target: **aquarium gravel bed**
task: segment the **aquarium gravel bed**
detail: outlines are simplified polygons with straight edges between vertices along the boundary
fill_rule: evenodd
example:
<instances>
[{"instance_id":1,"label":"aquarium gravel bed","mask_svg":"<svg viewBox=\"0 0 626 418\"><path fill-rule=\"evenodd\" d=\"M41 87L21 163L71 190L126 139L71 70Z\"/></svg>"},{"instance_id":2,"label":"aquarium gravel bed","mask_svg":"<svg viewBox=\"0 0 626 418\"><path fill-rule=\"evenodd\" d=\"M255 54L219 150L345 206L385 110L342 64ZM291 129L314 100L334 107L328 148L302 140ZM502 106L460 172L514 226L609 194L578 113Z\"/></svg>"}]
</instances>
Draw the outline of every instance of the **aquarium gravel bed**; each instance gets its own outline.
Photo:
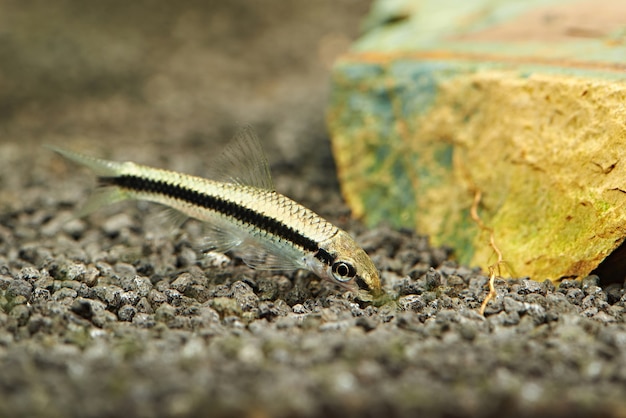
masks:
<instances>
[{"instance_id":1,"label":"aquarium gravel bed","mask_svg":"<svg viewBox=\"0 0 626 418\"><path fill-rule=\"evenodd\" d=\"M236 258L216 253L200 254L193 245L202 233L198 223L190 221L177 231L157 222L157 205L130 203L109 207L81 220L72 217L92 187L89 175L42 150L36 167L14 184L15 199L3 205L0 222L0 416L274 416L405 416L423 413L432 416L526 416L539 413L560 416L625 416L626 355L625 296L622 287L600 288L594 275L580 281L566 280L556 287L550 281L496 280L497 296L481 317L479 307L486 296L488 279L482 271L456 264L449 249L431 247L426 237L384 226L368 229L350 218L336 188L306 183L305 179L284 177L279 183L309 205L356 236L380 270L384 287L395 300L381 307L359 301L306 272L284 273L251 270ZM12 176L7 167L21 167L6 156L24 160L18 149L4 146L3 176Z\"/></svg>"},{"instance_id":2,"label":"aquarium gravel bed","mask_svg":"<svg viewBox=\"0 0 626 418\"><path fill-rule=\"evenodd\" d=\"M108 2L105 8L71 0L58 3L2 3L3 22L0 111L0 417L195 417L336 417L363 416L500 417L505 416L626 417L626 298L623 287L600 288L596 277L560 283L523 280L496 280L497 297L481 316L478 311L488 292L486 273L456 263L448 248L431 248L428 238L382 225L368 228L352 218L341 197L324 122L331 64L355 39L370 3L355 0L187 2ZM304 272L255 272L227 254L200 254L195 247L202 228L193 221L176 230L160 222L156 205L131 202L104 208L84 218L73 218L96 183L92 175L40 146L46 143L113 160L128 160L192 174L207 175L207 165L241 123L254 125L269 158L277 189L350 232L372 257L394 302L380 306L364 303Z\"/></svg>"}]
</instances>

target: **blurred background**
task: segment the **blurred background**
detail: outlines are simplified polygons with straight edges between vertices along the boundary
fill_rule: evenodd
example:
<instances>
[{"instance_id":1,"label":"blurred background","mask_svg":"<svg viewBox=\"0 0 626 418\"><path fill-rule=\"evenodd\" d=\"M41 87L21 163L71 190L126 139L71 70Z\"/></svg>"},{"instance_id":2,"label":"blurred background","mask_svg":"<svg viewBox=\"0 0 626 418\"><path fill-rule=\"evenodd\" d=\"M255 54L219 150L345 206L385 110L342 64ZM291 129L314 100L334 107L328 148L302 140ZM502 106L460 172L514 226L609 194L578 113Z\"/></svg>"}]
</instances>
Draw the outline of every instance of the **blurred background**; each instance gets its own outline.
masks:
<instances>
[{"instance_id":1,"label":"blurred background","mask_svg":"<svg viewBox=\"0 0 626 418\"><path fill-rule=\"evenodd\" d=\"M203 171L189 156L208 161L235 133L239 125L252 124L266 149L275 175L286 173L337 187L324 120L331 64L358 37L360 24L370 5L367 0L265 1L133 1L84 2L79 0L27 1L3 0L0 4L0 148L5 163L22 163L21 153L26 150L51 158L39 145L51 143L109 158L132 160L195 173Z\"/></svg>"}]
</instances>

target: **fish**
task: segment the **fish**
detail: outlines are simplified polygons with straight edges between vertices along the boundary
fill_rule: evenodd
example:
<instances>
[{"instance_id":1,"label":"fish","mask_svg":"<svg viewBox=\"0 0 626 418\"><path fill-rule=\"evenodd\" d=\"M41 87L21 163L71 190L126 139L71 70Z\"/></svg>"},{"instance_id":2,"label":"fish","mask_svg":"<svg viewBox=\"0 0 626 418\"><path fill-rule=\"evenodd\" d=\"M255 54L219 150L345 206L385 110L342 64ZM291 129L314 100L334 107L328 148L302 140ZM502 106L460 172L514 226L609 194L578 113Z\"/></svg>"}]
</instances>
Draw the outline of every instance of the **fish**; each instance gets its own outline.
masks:
<instances>
[{"instance_id":1,"label":"fish","mask_svg":"<svg viewBox=\"0 0 626 418\"><path fill-rule=\"evenodd\" d=\"M203 223L203 251L231 252L253 269L291 271L300 269L312 272L320 278L356 294L362 300L373 300L383 295L379 274L370 257L349 234L312 211L275 190L270 173L268 161L257 137L251 127L243 127L237 134L234 140L214 163L210 179L130 162L109 161L53 146L46 146L67 159L92 170L98 178L98 185L77 216L86 215L105 205L126 200L144 200L167 206L182 222L191 217Z\"/></svg>"}]
</instances>

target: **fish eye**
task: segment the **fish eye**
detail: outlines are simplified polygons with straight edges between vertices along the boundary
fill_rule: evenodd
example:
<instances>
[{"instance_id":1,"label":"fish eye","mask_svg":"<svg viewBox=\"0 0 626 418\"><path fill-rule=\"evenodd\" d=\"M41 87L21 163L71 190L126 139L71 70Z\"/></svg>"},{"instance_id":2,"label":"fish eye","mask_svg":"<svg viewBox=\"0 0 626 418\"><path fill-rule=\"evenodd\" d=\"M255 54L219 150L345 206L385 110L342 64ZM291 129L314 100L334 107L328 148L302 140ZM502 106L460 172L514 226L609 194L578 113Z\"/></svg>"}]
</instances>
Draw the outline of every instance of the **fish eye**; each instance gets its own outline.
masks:
<instances>
[{"instance_id":1,"label":"fish eye","mask_svg":"<svg viewBox=\"0 0 626 418\"><path fill-rule=\"evenodd\" d=\"M356 274L356 270L353 265L347 262L343 261L339 261L332 264L332 269L333 275L335 279L342 282L346 282L352 279Z\"/></svg>"}]
</instances>

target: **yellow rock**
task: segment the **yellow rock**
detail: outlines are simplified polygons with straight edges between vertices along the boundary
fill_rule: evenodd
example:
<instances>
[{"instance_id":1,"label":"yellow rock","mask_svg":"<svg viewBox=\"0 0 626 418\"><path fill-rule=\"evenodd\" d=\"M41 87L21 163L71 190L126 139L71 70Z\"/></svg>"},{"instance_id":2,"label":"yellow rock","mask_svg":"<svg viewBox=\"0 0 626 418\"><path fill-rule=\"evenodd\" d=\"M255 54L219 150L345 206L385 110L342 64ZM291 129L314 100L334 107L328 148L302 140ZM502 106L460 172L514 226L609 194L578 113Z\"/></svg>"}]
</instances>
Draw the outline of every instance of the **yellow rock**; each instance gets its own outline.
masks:
<instances>
[{"instance_id":1,"label":"yellow rock","mask_svg":"<svg viewBox=\"0 0 626 418\"><path fill-rule=\"evenodd\" d=\"M626 266L626 248L620 247L626 234L626 45L623 36L626 24L615 17L626 10L626 5L609 0L499 1L468 0L460 7L452 0L375 0L365 36L335 65L328 121L342 189L355 214L372 224L384 221L396 226L411 227L430 236L434 244L452 246L460 262L487 268L498 260L490 243L490 231L512 276L529 276L537 280L584 276L595 270L603 280L624 281ZM477 211L485 228L480 228L470 214L477 191L481 197Z\"/></svg>"},{"instance_id":2,"label":"yellow rock","mask_svg":"<svg viewBox=\"0 0 626 418\"><path fill-rule=\"evenodd\" d=\"M520 72L497 70L460 73L436 79L437 93L431 106L425 111L408 112L405 92L394 95L401 83L386 59L380 73L373 78L349 79L339 70L328 119L343 192L355 214L374 224L384 220L396 225L410 226L430 236L434 244L453 246L461 262L486 268L496 261L487 231L481 231L469 215L475 191L482 191L479 213L484 223L494 231L494 237L513 276L529 276L538 280L585 276L622 243L626 234L626 85L609 77L598 78L541 73L520 78ZM357 102L360 86L386 97L381 103Z\"/></svg>"}]
</instances>

